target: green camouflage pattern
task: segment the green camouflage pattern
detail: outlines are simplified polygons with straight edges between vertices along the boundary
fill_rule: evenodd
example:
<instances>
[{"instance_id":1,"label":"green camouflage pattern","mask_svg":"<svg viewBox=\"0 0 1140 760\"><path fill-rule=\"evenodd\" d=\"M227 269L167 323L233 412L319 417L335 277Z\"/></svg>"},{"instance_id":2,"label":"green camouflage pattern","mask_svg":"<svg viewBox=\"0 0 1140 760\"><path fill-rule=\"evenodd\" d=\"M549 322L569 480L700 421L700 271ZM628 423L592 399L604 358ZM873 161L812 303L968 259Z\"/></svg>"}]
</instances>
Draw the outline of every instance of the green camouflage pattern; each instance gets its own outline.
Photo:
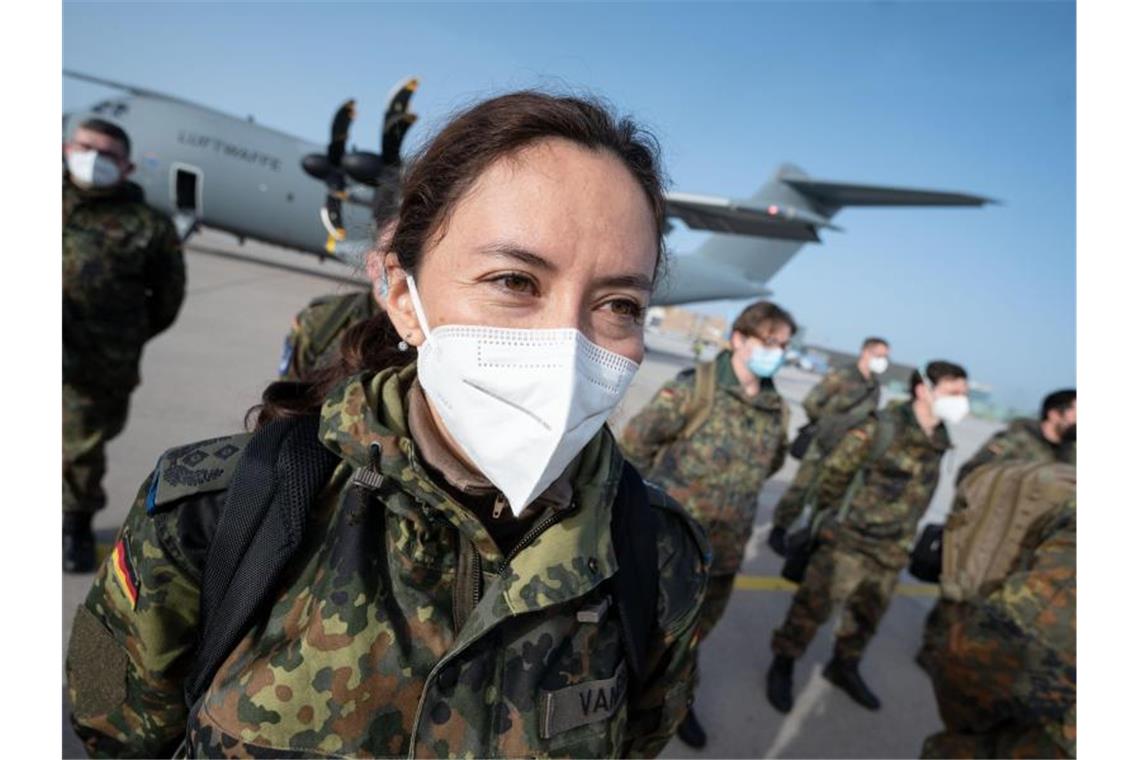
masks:
<instances>
[{"instance_id":1,"label":"green camouflage pattern","mask_svg":"<svg viewBox=\"0 0 1140 760\"><path fill-rule=\"evenodd\" d=\"M333 365L339 357L341 340L345 332L353 326L376 315L380 310L369 291L357 291L349 293L323 296L315 299L295 317L285 341L279 369L280 379L298 381L309 376L313 371Z\"/></svg>"},{"instance_id":2,"label":"green camouflage pattern","mask_svg":"<svg viewBox=\"0 0 1140 760\"><path fill-rule=\"evenodd\" d=\"M185 270L181 245L170 219L146 205L141 188L129 182L105 192L83 190L63 179L63 352L64 382L90 389L104 389L123 394L139 384L139 363L144 343L170 326L176 318L185 293Z\"/></svg>"},{"instance_id":3,"label":"green camouflage pattern","mask_svg":"<svg viewBox=\"0 0 1140 760\"><path fill-rule=\"evenodd\" d=\"M76 728L91 753L107 755L163 755L185 735L190 756L654 756L663 748L688 709L694 685L697 613L704 595L709 552L698 527L679 508L660 499L658 626L649 647L647 675L632 703L616 605L609 596L616 565L609 516L623 461L608 430L600 431L571 466L572 504L536 518L546 527L506 557L474 514L457 504L423 467L408 431L406 397L416 372L414 366L350 379L328 397L322 413L321 441L342 459L313 510L310 538L296 558L272 607L223 663L202 700L188 712L180 692L198 616L197 573L169 526L181 510L200 508L203 498L222 499L227 476L209 460L236 437L183 448L170 461L201 473L203 491L157 505L146 515L146 483L122 531L138 564L139 596L134 610L105 564L85 604L128 654L127 697L121 705L98 714L87 711L89 695L72 693ZM371 443L379 446L384 487L365 500L349 483L356 469L369 467ZM456 596L464 557L481 580L468 598Z\"/></svg>"},{"instance_id":4,"label":"green camouflage pattern","mask_svg":"<svg viewBox=\"0 0 1140 760\"><path fill-rule=\"evenodd\" d=\"M776 654L798 659L813 639L819 627L827 622L835 605L841 605L842 615L835 636L834 654L837 659L858 661L862 656L889 604L898 579L898 569L886 567L865 554L839 547L834 527L825 525L820 534L820 543L811 556L784 623L773 632L772 651Z\"/></svg>"},{"instance_id":5,"label":"green camouflage pattern","mask_svg":"<svg viewBox=\"0 0 1140 760\"><path fill-rule=\"evenodd\" d=\"M62 502L64 512L82 512L93 513L105 507L106 497L101 484L106 471L105 447L107 442L121 433L127 422L130 395L108 391L93 391L64 383L62 392L63 414L63 457Z\"/></svg>"},{"instance_id":6,"label":"green camouflage pattern","mask_svg":"<svg viewBox=\"0 0 1140 760\"><path fill-rule=\"evenodd\" d=\"M956 482L961 483L970 472L986 464L996 462L1015 461L1038 462L1056 462L1076 465L1076 441L1054 444L1043 437L1039 420L1023 418L1012 421L1008 427L991 437L981 449L968 461L961 466L957 475ZM956 500L954 509L960 509L963 505Z\"/></svg>"},{"instance_id":7,"label":"green camouflage pattern","mask_svg":"<svg viewBox=\"0 0 1140 760\"><path fill-rule=\"evenodd\" d=\"M802 404L810 422L825 422L839 416L853 420L865 417L878 408L881 391L876 374L865 379L855 364L831 370L810 390ZM773 513L773 526L788 529L797 521L807 505L808 494L820 471L819 466L825 454L818 442L818 435L812 442L802 459L791 484L781 497Z\"/></svg>"},{"instance_id":8,"label":"green camouflage pattern","mask_svg":"<svg viewBox=\"0 0 1140 760\"><path fill-rule=\"evenodd\" d=\"M909 400L891 403L848 432L835 449L822 462L817 496L824 513L819 535L819 545L813 554L784 622L772 635L772 651L791 657L799 657L837 604L843 604L843 618L837 635L836 655L847 660L861 657L889 603L900 570L906 566L918 522L929 505L939 480L941 460L951 443L944 425L940 423L929 436L921 429ZM868 464L880 420L888 415L893 419L894 436L878 460ZM863 469L863 486L855 490L841 522L838 513L849 487L859 471Z\"/></svg>"},{"instance_id":9,"label":"green camouflage pattern","mask_svg":"<svg viewBox=\"0 0 1140 760\"><path fill-rule=\"evenodd\" d=\"M693 516L707 532L713 551L712 576L736 574L753 527L760 491L765 481L783 466L787 452L788 407L771 383L764 383L758 396L747 397L731 366L731 353L725 350L717 358L715 399L707 420L689 438L680 438L695 391L695 371L687 370L665 384L624 429L621 441L627 457L649 480L661 486Z\"/></svg>"},{"instance_id":10,"label":"green camouflage pattern","mask_svg":"<svg viewBox=\"0 0 1140 760\"><path fill-rule=\"evenodd\" d=\"M1006 757L1019 758L1076 757L1076 500L1071 500L1036 521L1022 543L1017 565L1001 586L981 600L953 605L946 610L946 626L927 663L945 730L926 739L922 751L922 757Z\"/></svg>"},{"instance_id":11,"label":"green camouflage pattern","mask_svg":"<svg viewBox=\"0 0 1140 760\"><path fill-rule=\"evenodd\" d=\"M866 468L863 487L855 491L842 524L835 524L836 542L843 547L866 554L887 568L897 570L906 567L918 524L929 505L939 480L942 458L951 445L945 425L939 423L928 437L915 418L911 400L892 403L848 432L836 448L822 462L818 490L819 505L835 518L849 486L870 455L880 418L889 415L894 419L895 433L892 441L878 460Z\"/></svg>"},{"instance_id":12,"label":"green camouflage pattern","mask_svg":"<svg viewBox=\"0 0 1140 760\"><path fill-rule=\"evenodd\" d=\"M825 375L809 392L802 401L804 410L810 422L818 422L828 417L843 413L862 417L877 409L881 390L877 378L873 373L865 379L856 364L829 370Z\"/></svg>"},{"instance_id":13,"label":"green camouflage pattern","mask_svg":"<svg viewBox=\"0 0 1140 760\"><path fill-rule=\"evenodd\" d=\"M972 458L960 467L956 479L956 484L960 484L973 471L987 464L1018 461L1043 463L1052 462L1076 465L1076 441L1068 441L1055 445L1043 437L1039 421L1031 418L1022 418L1011 421L1007 428L993 435ZM932 649L944 635L953 601L940 599L928 615L924 628L923 644L918 657L921 664L925 666ZM959 513L966 509L967 503L963 495L956 493L951 504L951 514Z\"/></svg>"}]
</instances>

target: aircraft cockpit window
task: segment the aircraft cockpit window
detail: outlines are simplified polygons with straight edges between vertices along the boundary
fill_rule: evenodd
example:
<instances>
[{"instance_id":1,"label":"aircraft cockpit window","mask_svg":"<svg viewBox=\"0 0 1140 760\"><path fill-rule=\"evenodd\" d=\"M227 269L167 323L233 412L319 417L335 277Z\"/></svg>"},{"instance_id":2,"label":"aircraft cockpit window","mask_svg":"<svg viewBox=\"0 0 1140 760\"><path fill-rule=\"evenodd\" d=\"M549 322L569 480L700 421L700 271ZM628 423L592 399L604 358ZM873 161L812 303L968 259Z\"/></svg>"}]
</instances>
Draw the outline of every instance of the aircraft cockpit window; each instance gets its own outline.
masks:
<instances>
[{"instance_id":1,"label":"aircraft cockpit window","mask_svg":"<svg viewBox=\"0 0 1140 760\"><path fill-rule=\"evenodd\" d=\"M130 107L123 101L107 100L102 101L91 109L95 113L115 117L120 117L126 114Z\"/></svg>"}]
</instances>

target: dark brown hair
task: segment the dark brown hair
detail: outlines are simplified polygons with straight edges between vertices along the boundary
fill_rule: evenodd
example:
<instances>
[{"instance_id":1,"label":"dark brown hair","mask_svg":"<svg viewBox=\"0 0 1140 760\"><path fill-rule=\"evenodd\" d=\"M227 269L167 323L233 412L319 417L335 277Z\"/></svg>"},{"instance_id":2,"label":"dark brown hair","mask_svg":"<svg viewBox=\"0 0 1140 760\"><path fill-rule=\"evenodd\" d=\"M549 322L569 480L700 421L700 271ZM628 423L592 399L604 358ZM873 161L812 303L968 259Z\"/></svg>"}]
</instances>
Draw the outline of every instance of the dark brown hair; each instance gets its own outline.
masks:
<instances>
[{"instance_id":1,"label":"dark brown hair","mask_svg":"<svg viewBox=\"0 0 1140 760\"><path fill-rule=\"evenodd\" d=\"M771 301L759 301L746 307L733 323L733 331L738 332L746 336L753 336L760 337L759 332L766 323L781 322L788 325L793 336L797 331L798 326L790 313Z\"/></svg>"},{"instance_id":2,"label":"dark brown hair","mask_svg":"<svg viewBox=\"0 0 1140 760\"><path fill-rule=\"evenodd\" d=\"M1051 393L1045 397L1042 403L1040 415L1041 422L1047 420L1050 411L1057 411L1064 413L1068 411L1076 400L1077 394L1075 389L1063 389Z\"/></svg>"},{"instance_id":3,"label":"dark brown hair","mask_svg":"<svg viewBox=\"0 0 1140 760\"><path fill-rule=\"evenodd\" d=\"M78 125L77 129L82 129L98 133L116 140L121 144L124 150L124 157L129 159L131 151L131 141L126 131L118 125L112 122L96 117L92 117L85 120Z\"/></svg>"},{"instance_id":4,"label":"dark brown hair","mask_svg":"<svg viewBox=\"0 0 1140 760\"><path fill-rule=\"evenodd\" d=\"M937 385L943 378L960 379L969 379L966 370L960 365L944 360L936 360L926 364L925 375L932 385ZM916 388L923 383L923 374L916 370L912 372L910 383L910 391L912 399L916 397Z\"/></svg>"},{"instance_id":5,"label":"dark brown hair","mask_svg":"<svg viewBox=\"0 0 1140 760\"><path fill-rule=\"evenodd\" d=\"M888 341L880 337L871 336L866 338L862 343L861 350L865 350L873 346L880 345L889 348L889 344Z\"/></svg>"},{"instance_id":6,"label":"dark brown hair","mask_svg":"<svg viewBox=\"0 0 1140 760\"><path fill-rule=\"evenodd\" d=\"M497 160L508 157L543 139L560 138L593 150L607 151L621 160L643 189L657 229L657 275L660 271L664 252L665 214L664 182L656 139L628 118L615 116L610 107L594 99L555 95L527 90L491 98L466 109L450 120L413 160L402 180L397 226L388 246L405 270L413 275L433 237L442 232L454 207L482 173ZM261 405L253 409L258 427L274 419L318 411L327 393L347 377L365 371L406 364L415 354L396 351L399 338L385 313L350 327L342 339L340 361L301 382L275 382L264 391Z\"/></svg>"}]
</instances>

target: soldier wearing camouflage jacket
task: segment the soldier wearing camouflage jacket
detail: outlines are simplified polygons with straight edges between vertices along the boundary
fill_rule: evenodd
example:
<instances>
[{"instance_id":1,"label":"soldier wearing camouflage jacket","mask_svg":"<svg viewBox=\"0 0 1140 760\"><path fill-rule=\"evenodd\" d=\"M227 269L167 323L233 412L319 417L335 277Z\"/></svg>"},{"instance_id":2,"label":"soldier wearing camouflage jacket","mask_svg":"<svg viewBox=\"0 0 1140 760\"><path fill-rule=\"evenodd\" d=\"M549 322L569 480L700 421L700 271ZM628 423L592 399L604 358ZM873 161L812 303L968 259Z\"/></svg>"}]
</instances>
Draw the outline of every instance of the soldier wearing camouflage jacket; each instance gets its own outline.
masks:
<instances>
[{"instance_id":1,"label":"soldier wearing camouflage jacket","mask_svg":"<svg viewBox=\"0 0 1140 760\"><path fill-rule=\"evenodd\" d=\"M659 500L657 623L648 651L647 676L635 704L629 701L620 626L606 581L616 570L609 515L623 459L604 428L551 487L515 519L500 516L494 486L447 453L411 366L350 378L328 397L321 413L320 441L341 460L313 512L314 525L271 609L223 663L202 699L187 710L182 685L196 641L203 550L248 434L169 450L143 488L76 621L67 662L75 726L92 754L167 756L185 736L190 756L655 756L686 712L694 683L695 627L706 578L708 549L698 529L679 508ZM350 495L352 473L377 465L388 486L363 503Z\"/></svg>"},{"instance_id":2,"label":"soldier wearing camouflage jacket","mask_svg":"<svg viewBox=\"0 0 1140 760\"><path fill-rule=\"evenodd\" d=\"M955 606L927 663L945 730L926 739L922 751L922 757L993 758L1076 757L1076 502L1071 500L1036 521L1023 541L1015 569L999 587L980 600Z\"/></svg>"},{"instance_id":3,"label":"soldier wearing camouflage jacket","mask_svg":"<svg viewBox=\"0 0 1140 760\"><path fill-rule=\"evenodd\" d=\"M141 187L122 178L112 185L89 186L65 172L62 189L63 373L63 454L64 568L70 572L86 572L94 567L94 544L90 526L92 514L103 507L106 499L101 485L106 467L104 451L105 443L119 434L126 424L130 394L140 381L139 368L143 344L173 324L185 293L185 271L180 242L170 219L146 205ZM122 151L120 161L128 167L129 142L120 128L91 119L76 130L80 140L100 141L100 146ZM79 155L87 145L68 144ZM95 131L104 124L108 134Z\"/></svg>"},{"instance_id":4,"label":"soldier wearing camouflage jacket","mask_svg":"<svg viewBox=\"0 0 1140 760\"><path fill-rule=\"evenodd\" d=\"M359 291L349 293L323 296L315 299L295 317L289 333L286 337L279 369L279 377L284 380L301 380L317 369L328 367L334 363L339 356L340 343L344 333L354 325L377 315L382 311L369 291Z\"/></svg>"},{"instance_id":5,"label":"soldier wearing camouflage jacket","mask_svg":"<svg viewBox=\"0 0 1140 760\"><path fill-rule=\"evenodd\" d=\"M860 363L831 370L809 392L802 404L810 424L844 424L839 418L856 421L865 417L878 408L881 390L877 374L865 367L866 361L861 357ZM773 514L773 532L785 532L794 524L803 511L808 493L819 472L819 465L826 453L820 445L818 432L801 460L793 482L781 497ZM886 343L875 342L875 346L886 352ZM869 357L868 348L865 344L864 353Z\"/></svg>"},{"instance_id":6,"label":"soldier wearing camouflage jacket","mask_svg":"<svg viewBox=\"0 0 1140 760\"><path fill-rule=\"evenodd\" d=\"M688 438L677 438L688 419L688 411L694 402L695 370L685 370L662 387L650 402L629 422L622 435L623 451L648 480L664 488L705 528L713 551L710 584L731 586L731 578L738 572L753 526L759 493L764 482L782 467L786 458L788 406L770 381L763 383L757 396L748 397L732 369L730 352L722 352L716 359L716 388L713 406L705 423ZM701 619L711 629L724 607L707 618L704 612Z\"/></svg>"},{"instance_id":7,"label":"soldier wearing camouflage jacket","mask_svg":"<svg viewBox=\"0 0 1140 760\"><path fill-rule=\"evenodd\" d=\"M1041 421L1027 418L1013 420L1008 427L991 437L981 449L967 462L960 467L956 482L961 483L969 473L988 463L1010 461L1055 462L1076 465L1076 447L1075 440L1065 440L1055 443L1047 439L1043 433Z\"/></svg>"},{"instance_id":8,"label":"soldier wearing camouflage jacket","mask_svg":"<svg viewBox=\"0 0 1140 760\"><path fill-rule=\"evenodd\" d=\"M859 676L857 666L888 605L901 569L906 566L918 522L928 507L939 480L941 460L951 445L945 425L933 417L926 428L918 419L918 400L894 402L848 432L822 464L818 501L825 512L817 543L783 625L773 632L771 644L775 658L768 674L768 699L781 711L791 710L791 665L802 655L837 603L844 607L836 637L833 657L824 674L868 709L877 709L880 703ZM965 397L965 371L948 363L937 363L951 367L962 375L945 375L946 388ZM924 389L923 400L932 392Z\"/></svg>"},{"instance_id":9,"label":"soldier wearing camouflage jacket","mask_svg":"<svg viewBox=\"0 0 1140 760\"><path fill-rule=\"evenodd\" d=\"M766 480L783 466L786 456L789 409L769 377L750 376L746 367L739 375L734 360L748 356L752 346L741 336L751 336L750 341L786 342L796 329L790 315L769 302L757 302L743 312L734 326L734 349L721 352L713 362L715 389L711 405L704 409L705 420L692 430L690 419L707 399L699 399L697 371L689 368L664 385L622 432L622 446L631 462L652 482L663 488L705 528L713 554L708 590L698 624L699 638L706 639L725 612L753 528L760 491ZM695 748L705 745L705 736L694 714L689 715L678 736ZM753 387L745 387L740 375L751 381Z\"/></svg>"},{"instance_id":10,"label":"soldier wearing camouflage jacket","mask_svg":"<svg viewBox=\"0 0 1140 760\"><path fill-rule=\"evenodd\" d=\"M968 475L984 465L1005 462L1053 462L1076 465L1076 451L1075 428L1076 422L1075 391L1057 391L1044 398L1040 420L1025 418L1013 420L1006 429L996 434L968 461L960 467L956 481L959 486ZM941 597L926 618L922 647L915 660L924 668L928 667L931 654L945 635L945 627L956 614L954 608L959 603ZM957 493L951 504L951 512L960 512L967 507L965 499Z\"/></svg>"}]
</instances>

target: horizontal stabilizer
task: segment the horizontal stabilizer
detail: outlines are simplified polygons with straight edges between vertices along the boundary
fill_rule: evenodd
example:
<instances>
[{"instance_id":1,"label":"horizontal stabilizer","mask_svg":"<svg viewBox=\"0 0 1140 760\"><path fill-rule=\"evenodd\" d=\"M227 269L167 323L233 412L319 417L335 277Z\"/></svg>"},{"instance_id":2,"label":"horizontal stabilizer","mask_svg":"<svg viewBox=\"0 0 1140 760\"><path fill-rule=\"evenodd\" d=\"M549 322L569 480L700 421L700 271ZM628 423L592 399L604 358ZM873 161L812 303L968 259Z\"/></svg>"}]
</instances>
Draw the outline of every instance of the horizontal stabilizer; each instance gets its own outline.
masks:
<instances>
[{"instance_id":1,"label":"horizontal stabilizer","mask_svg":"<svg viewBox=\"0 0 1140 760\"><path fill-rule=\"evenodd\" d=\"M818 227L834 228L827 219L807 210L791 206L771 204L765 206L721 197L681 193L669 193L666 197L666 215L681 219L690 229L804 242L819 242Z\"/></svg>"},{"instance_id":2,"label":"horizontal stabilizer","mask_svg":"<svg viewBox=\"0 0 1140 760\"><path fill-rule=\"evenodd\" d=\"M811 179L785 177L781 180L831 213L844 206L940 206L979 207L995 201L986 197L963 193L855 184Z\"/></svg>"}]
</instances>

